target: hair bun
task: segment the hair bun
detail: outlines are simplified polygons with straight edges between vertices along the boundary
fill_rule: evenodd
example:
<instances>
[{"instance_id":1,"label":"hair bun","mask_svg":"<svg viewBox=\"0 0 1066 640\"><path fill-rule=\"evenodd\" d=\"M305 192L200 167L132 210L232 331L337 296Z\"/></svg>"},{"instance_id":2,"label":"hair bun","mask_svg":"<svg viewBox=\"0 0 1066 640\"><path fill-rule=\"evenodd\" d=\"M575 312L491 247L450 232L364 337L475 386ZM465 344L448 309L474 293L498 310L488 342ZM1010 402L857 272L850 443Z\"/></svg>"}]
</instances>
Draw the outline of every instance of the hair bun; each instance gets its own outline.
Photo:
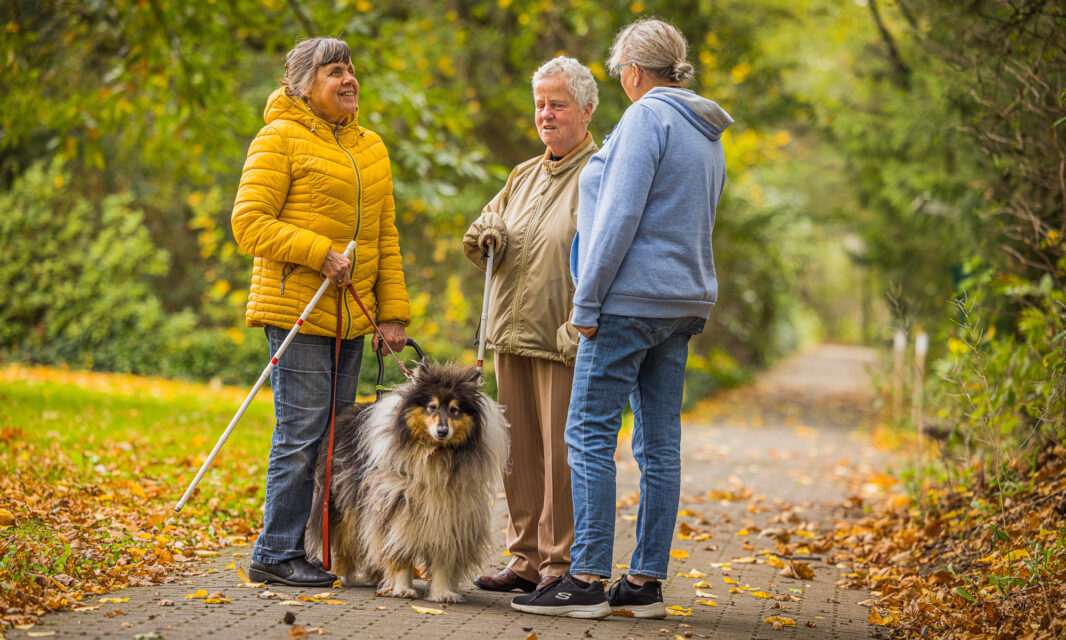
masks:
<instances>
[{"instance_id":1,"label":"hair bun","mask_svg":"<svg viewBox=\"0 0 1066 640\"><path fill-rule=\"evenodd\" d=\"M675 63L672 70L673 80L676 81L683 82L689 80L694 74L694 69L693 65L686 61L680 61L682 62Z\"/></svg>"}]
</instances>

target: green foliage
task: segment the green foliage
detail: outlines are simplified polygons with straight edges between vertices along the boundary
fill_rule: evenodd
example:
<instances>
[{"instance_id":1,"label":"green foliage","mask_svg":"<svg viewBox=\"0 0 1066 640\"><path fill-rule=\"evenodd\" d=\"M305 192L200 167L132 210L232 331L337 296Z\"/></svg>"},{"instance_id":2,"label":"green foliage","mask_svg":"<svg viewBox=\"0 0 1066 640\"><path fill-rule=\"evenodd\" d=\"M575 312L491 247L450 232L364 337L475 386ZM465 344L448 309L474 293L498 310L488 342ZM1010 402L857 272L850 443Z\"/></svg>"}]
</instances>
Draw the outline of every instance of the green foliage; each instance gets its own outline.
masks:
<instances>
[{"instance_id":1,"label":"green foliage","mask_svg":"<svg viewBox=\"0 0 1066 640\"><path fill-rule=\"evenodd\" d=\"M1035 302L1020 313L1013 331L996 331L988 322L989 314L976 303L958 303L961 319L955 334L948 339L950 355L938 362L932 390L935 403L942 408L938 417L949 430L947 444L949 451L968 461L974 454L989 458L990 468L997 474L1005 473L999 468L1029 450L1046 442L1066 442L1066 293L1050 288L1050 278L1046 278L1044 288L1035 287L1019 279L1005 281L988 287L999 295L1032 297Z\"/></svg>"},{"instance_id":2,"label":"green foliage","mask_svg":"<svg viewBox=\"0 0 1066 640\"><path fill-rule=\"evenodd\" d=\"M165 272L166 254L152 245L139 212L130 208L128 197L112 195L94 204L65 186L70 178L58 164L47 168L39 163L24 173L9 192L0 194L0 208L7 213L0 220L0 241L6 249L0 262L0 279L7 284L0 291L0 346L5 352L30 361L69 362L75 366L130 370L132 363L144 361L153 346L152 335L163 318L162 307L152 291L152 278Z\"/></svg>"}]
</instances>

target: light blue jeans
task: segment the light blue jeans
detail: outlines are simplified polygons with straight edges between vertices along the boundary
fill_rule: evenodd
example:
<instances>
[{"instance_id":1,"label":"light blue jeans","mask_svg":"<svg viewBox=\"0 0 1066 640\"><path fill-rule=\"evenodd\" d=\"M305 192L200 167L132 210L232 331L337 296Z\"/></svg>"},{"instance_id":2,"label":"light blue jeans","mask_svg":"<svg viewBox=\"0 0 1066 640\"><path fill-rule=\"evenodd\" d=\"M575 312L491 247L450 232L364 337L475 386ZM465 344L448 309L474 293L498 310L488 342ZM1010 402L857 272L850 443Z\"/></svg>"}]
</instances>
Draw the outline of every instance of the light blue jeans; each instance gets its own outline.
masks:
<instances>
[{"instance_id":1,"label":"light blue jeans","mask_svg":"<svg viewBox=\"0 0 1066 640\"><path fill-rule=\"evenodd\" d=\"M328 436L335 348L335 338L297 334L271 372L276 419L268 465L263 529L255 543L252 561L273 564L304 556L304 532L312 507L313 467L323 436ZM342 341L337 389L337 412L355 401L364 338ZM265 329L272 359L289 331L268 325Z\"/></svg>"},{"instance_id":2,"label":"light blue jeans","mask_svg":"<svg viewBox=\"0 0 1066 640\"><path fill-rule=\"evenodd\" d=\"M628 400L635 416L632 449L641 472L636 544L628 573L666 579L670 549L680 493L680 419L688 341L704 329L705 319L693 317L667 319L630 317L602 314L596 334L591 339L581 338L575 365L575 374L565 434L571 468L575 531L575 541L571 549L571 573L611 577L616 506L616 471L614 459L622 413Z\"/></svg>"}]
</instances>

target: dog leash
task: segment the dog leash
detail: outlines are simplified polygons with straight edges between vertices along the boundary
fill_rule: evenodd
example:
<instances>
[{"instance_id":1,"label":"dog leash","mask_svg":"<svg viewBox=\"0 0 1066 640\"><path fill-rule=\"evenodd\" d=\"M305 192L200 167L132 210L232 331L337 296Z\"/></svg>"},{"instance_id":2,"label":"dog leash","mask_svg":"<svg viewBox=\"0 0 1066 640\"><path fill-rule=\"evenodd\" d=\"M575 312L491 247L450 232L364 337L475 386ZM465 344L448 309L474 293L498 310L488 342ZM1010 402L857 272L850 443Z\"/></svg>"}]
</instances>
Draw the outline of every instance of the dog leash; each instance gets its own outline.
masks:
<instances>
[{"instance_id":1,"label":"dog leash","mask_svg":"<svg viewBox=\"0 0 1066 640\"><path fill-rule=\"evenodd\" d=\"M412 379L412 375L399 358L385 339L377 324L353 286L349 284L347 288L339 287L337 299L337 325L335 341L334 366L332 377L332 388L329 435L326 456L325 481L323 495L322 535L323 539L322 564L323 570L330 571L331 561L329 538L329 502L331 490L331 476L335 429L337 381L339 377L339 364L342 329L342 309L343 301L346 291L351 293L356 302L375 330L375 334L390 352L407 379Z\"/></svg>"}]
</instances>

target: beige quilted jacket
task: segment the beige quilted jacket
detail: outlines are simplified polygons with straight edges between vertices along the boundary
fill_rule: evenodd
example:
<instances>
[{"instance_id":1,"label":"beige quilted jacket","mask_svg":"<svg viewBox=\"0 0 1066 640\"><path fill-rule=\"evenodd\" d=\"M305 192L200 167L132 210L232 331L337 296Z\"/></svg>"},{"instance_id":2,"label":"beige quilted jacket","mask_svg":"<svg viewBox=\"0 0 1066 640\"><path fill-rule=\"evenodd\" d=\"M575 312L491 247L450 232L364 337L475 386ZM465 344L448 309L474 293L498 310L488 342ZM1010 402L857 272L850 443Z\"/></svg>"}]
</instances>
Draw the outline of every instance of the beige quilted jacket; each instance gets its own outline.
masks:
<instances>
[{"instance_id":1,"label":"beige quilted jacket","mask_svg":"<svg viewBox=\"0 0 1066 640\"><path fill-rule=\"evenodd\" d=\"M488 321L487 346L498 352L547 359L572 364L576 355L578 334L569 323L574 290L569 269L569 253L575 231L578 200L578 179L582 169L598 148L588 134L585 141L560 161L551 162L549 152L518 165L511 173L504 188L488 203L463 237L465 255L483 272L486 266L481 246L487 236L495 239L494 273L490 290L490 313Z\"/></svg>"}]
</instances>

